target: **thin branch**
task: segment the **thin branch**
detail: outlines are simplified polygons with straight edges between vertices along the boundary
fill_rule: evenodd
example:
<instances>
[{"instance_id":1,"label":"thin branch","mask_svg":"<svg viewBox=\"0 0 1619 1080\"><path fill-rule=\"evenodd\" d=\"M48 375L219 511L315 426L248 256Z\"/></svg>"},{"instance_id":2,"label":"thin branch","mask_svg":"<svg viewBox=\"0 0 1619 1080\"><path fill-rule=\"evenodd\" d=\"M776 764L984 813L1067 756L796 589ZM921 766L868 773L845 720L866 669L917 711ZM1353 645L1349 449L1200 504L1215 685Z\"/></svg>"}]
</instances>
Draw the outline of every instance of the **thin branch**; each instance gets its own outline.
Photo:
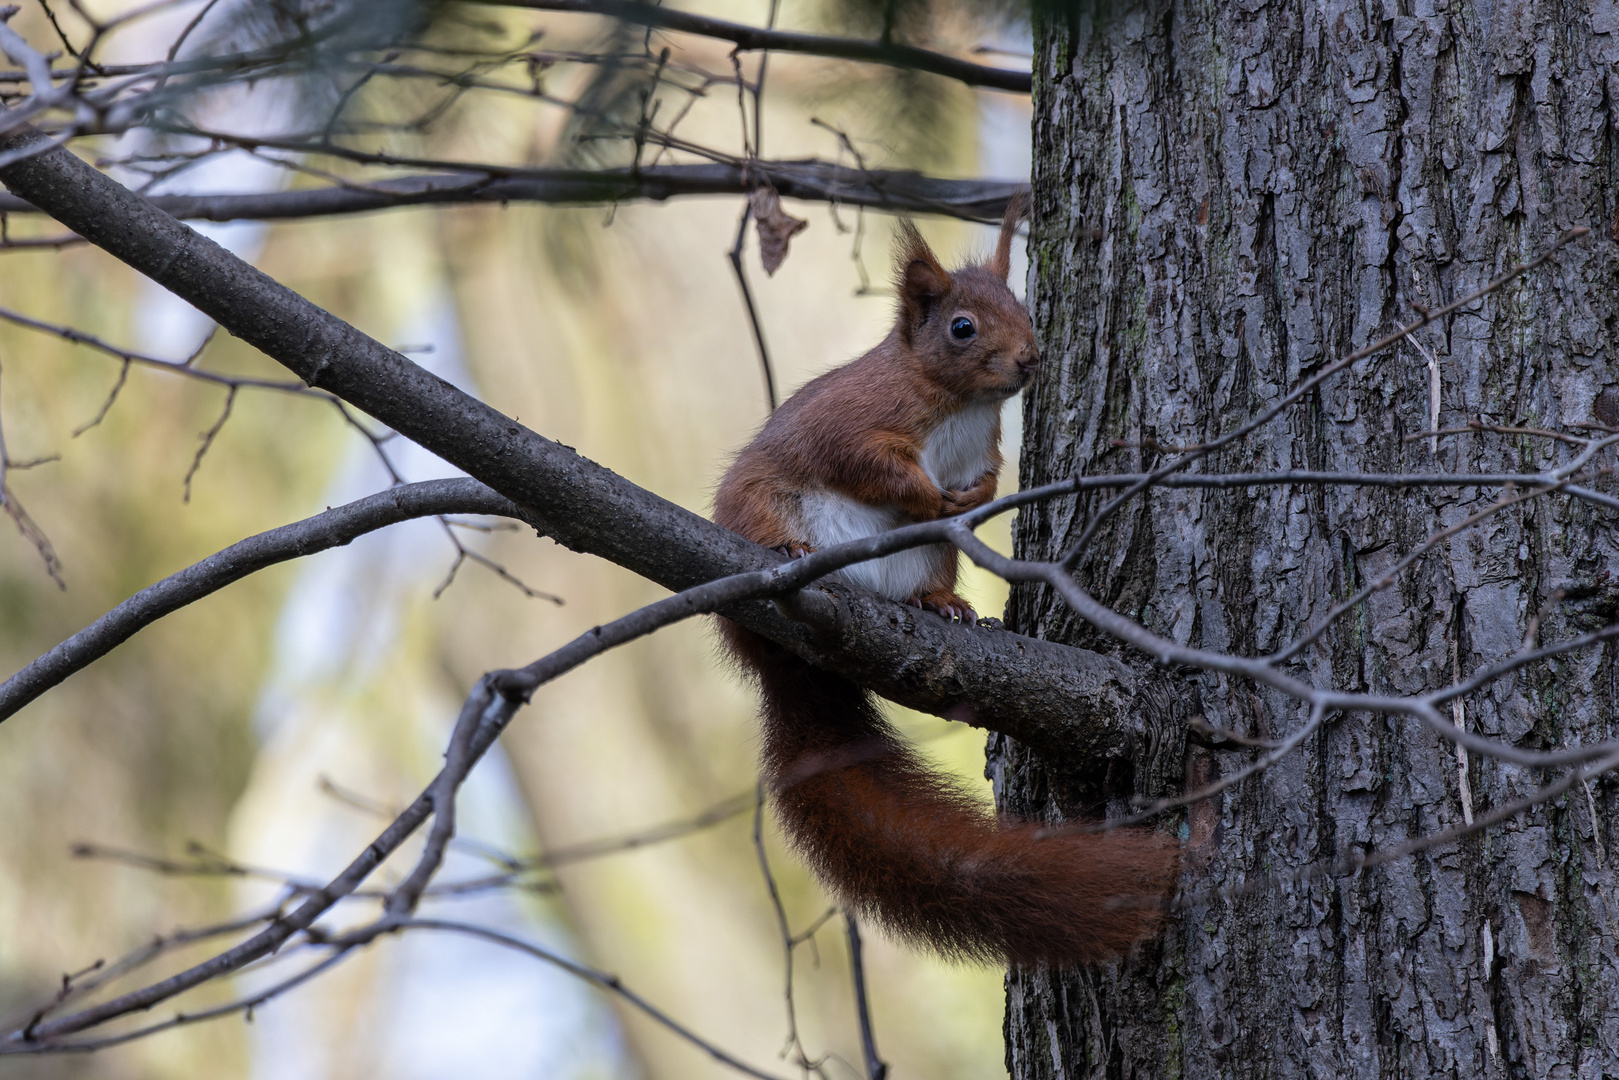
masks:
<instances>
[{"instance_id":1,"label":"thin branch","mask_svg":"<svg viewBox=\"0 0 1619 1080\"><path fill-rule=\"evenodd\" d=\"M178 949L223 936L235 935L273 920L281 914L283 905L278 903L257 912L207 926L179 929L156 937L110 963L99 960L82 971L62 976L61 988L51 1002L33 1012L27 1020L16 1025L20 1029L29 1029L68 1002L81 999L108 984Z\"/></svg>"},{"instance_id":2,"label":"thin branch","mask_svg":"<svg viewBox=\"0 0 1619 1080\"><path fill-rule=\"evenodd\" d=\"M1218 726L1201 716L1192 718L1188 723L1188 730L1193 734L1218 741L1210 744L1220 749L1229 749L1218 744L1227 742L1248 749L1273 750L1280 744L1276 740L1262 739L1245 736Z\"/></svg>"},{"instance_id":3,"label":"thin branch","mask_svg":"<svg viewBox=\"0 0 1619 1080\"><path fill-rule=\"evenodd\" d=\"M794 981L795 953L800 940L791 932L790 923L765 849L763 825L766 796L765 785L761 779L756 790L752 834L752 841L758 866L766 886L782 947L784 962L784 999L787 1023L787 1034L781 1055L791 1055L791 1061L807 1075L812 1072L821 1073L824 1059L810 1059L803 1044L797 1021Z\"/></svg>"},{"instance_id":4,"label":"thin branch","mask_svg":"<svg viewBox=\"0 0 1619 1080\"><path fill-rule=\"evenodd\" d=\"M743 300L756 348L765 385L767 406L772 413L777 406L778 400L773 371L762 327L742 259L746 236L747 226L751 218L751 202L745 200L739 220L736 240L728 254L733 273Z\"/></svg>"},{"instance_id":5,"label":"thin branch","mask_svg":"<svg viewBox=\"0 0 1619 1080\"><path fill-rule=\"evenodd\" d=\"M637 849L690 835L754 809L756 794L749 790L722 801L693 816L627 834L569 845L553 849L531 859L522 860L523 865L535 867L555 867Z\"/></svg>"},{"instance_id":6,"label":"thin branch","mask_svg":"<svg viewBox=\"0 0 1619 1080\"><path fill-rule=\"evenodd\" d=\"M479 938L542 960L614 994L671 1032L700 1049L725 1066L760 1080L780 1080L775 1076L747 1064L711 1042L701 1037L635 992L626 987L618 976L602 972L577 963L539 946L487 927L435 918L414 918L393 923L387 928L391 931L428 930L446 931Z\"/></svg>"},{"instance_id":7,"label":"thin branch","mask_svg":"<svg viewBox=\"0 0 1619 1080\"><path fill-rule=\"evenodd\" d=\"M467 847L508 871L516 871L550 868L635 850L688 836L753 810L756 796L752 789L716 803L694 815L623 834L561 846L534 856L521 857L458 837L454 843ZM397 810L339 785L324 775L319 782L322 792L344 804L372 815L390 819L397 815Z\"/></svg>"},{"instance_id":8,"label":"thin branch","mask_svg":"<svg viewBox=\"0 0 1619 1080\"><path fill-rule=\"evenodd\" d=\"M1459 428L1418 432L1405 437L1402 441L1407 443L1425 438L1436 438L1457 435L1486 433L1536 436L1573 445L1588 446L1591 440L1561 432L1538 428L1493 424L1478 420L1474 420Z\"/></svg>"},{"instance_id":9,"label":"thin branch","mask_svg":"<svg viewBox=\"0 0 1619 1080\"><path fill-rule=\"evenodd\" d=\"M472 748L481 724L499 722L494 697L475 693L466 700L458 718L445 755L445 764L429 789L433 818L433 824L417 864L387 899L383 913L390 919L397 920L413 914L425 889L442 864L446 850L455 833L455 800L457 792L478 759Z\"/></svg>"},{"instance_id":10,"label":"thin branch","mask_svg":"<svg viewBox=\"0 0 1619 1080\"><path fill-rule=\"evenodd\" d=\"M231 415L238 390L237 386L231 386L228 390L220 415L213 425L200 435L200 444L185 475L183 483L184 490L183 501L189 504L193 479L200 467L205 456Z\"/></svg>"},{"instance_id":11,"label":"thin branch","mask_svg":"<svg viewBox=\"0 0 1619 1080\"><path fill-rule=\"evenodd\" d=\"M259 1006L325 973L349 956L353 949L345 947L332 950L324 959L293 975L249 996L192 1013L179 1012L169 1019L105 1037L70 1041L34 1042L17 1047L0 1044L0 1056L12 1054L28 1054L33 1055L93 1052L145 1038L157 1033L238 1013L249 1013Z\"/></svg>"},{"instance_id":12,"label":"thin branch","mask_svg":"<svg viewBox=\"0 0 1619 1080\"><path fill-rule=\"evenodd\" d=\"M1571 769L1560 778L1521 798L1502 805L1461 825L1418 837L1372 853L1354 852L1333 859L1317 862L1285 874L1271 873L1251 878L1240 885L1223 887L1217 890L1189 892L1175 899L1169 906L1176 911L1196 908L1215 900L1231 902L1253 894L1282 880L1300 882L1326 877L1351 875L1451 843L1513 818L1599 776L1619 769L1619 750L1609 755Z\"/></svg>"},{"instance_id":13,"label":"thin branch","mask_svg":"<svg viewBox=\"0 0 1619 1080\"><path fill-rule=\"evenodd\" d=\"M845 915L856 1007L867 1080L885 1080L889 1067L881 1058L877 1050L870 1010L863 957L863 948L858 924L854 915L846 910Z\"/></svg>"},{"instance_id":14,"label":"thin branch","mask_svg":"<svg viewBox=\"0 0 1619 1080\"><path fill-rule=\"evenodd\" d=\"M1436 706L1467 695L1531 663L1591 646L1619 637L1619 624L1611 624L1597 630L1538 649L1526 649L1498 663L1484 667L1467 680L1429 695L1425 700Z\"/></svg>"},{"instance_id":15,"label":"thin branch","mask_svg":"<svg viewBox=\"0 0 1619 1080\"><path fill-rule=\"evenodd\" d=\"M46 17L67 53L76 58L80 58L80 52L75 47L58 19L55 11L48 0L40 0L40 5L45 13Z\"/></svg>"},{"instance_id":16,"label":"thin branch","mask_svg":"<svg viewBox=\"0 0 1619 1080\"><path fill-rule=\"evenodd\" d=\"M306 219L412 206L521 203L596 205L708 195L746 195L762 176L784 197L869 207L901 214L934 214L976 221L998 220L1011 198L1028 185L1015 182L942 179L907 171L861 170L813 161L758 161L747 166L716 163L649 166L636 170L502 169L495 166L459 166L461 173L432 173L315 188L254 193L197 195L162 194L149 197L152 204L179 219L217 221ZM38 210L16 194L0 194L0 213L23 214ZM440 168L458 163L435 162Z\"/></svg>"},{"instance_id":17,"label":"thin branch","mask_svg":"<svg viewBox=\"0 0 1619 1080\"><path fill-rule=\"evenodd\" d=\"M99 410L92 419L74 429L71 434L73 438L78 438L86 432L100 425L112 408L125 385L133 362L131 358L125 358L121 364L118 376Z\"/></svg>"},{"instance_id":18,"label":"thin branch","mask_svg":"<svg viewBox=\"0 0 1619 1080\"><path fill-rule=\"evenodd\" d=\"M12 520L20 535L33 546L44 564L46 572L61 590L66 590L67 586L63 574L63 565L47 535L27 512L8 484L0 490L0 506Z\"/></svg>"},{"instance_id":19,"label":"thin branch","mask_svg":"<svg viewBox=\"0 0 1619 1080\"><path fill-rule=\"evenodd\" d=\"M194 367L195 354L183 361L170 360L123 348L70 326L54 324L33 318L11 309L0 307L0 319L22 327L53 335L120 360L126 367L135 364L166 371L233 390L244 388L261 389L319 397L326 400L330 397L295 381L260 379L222 375ZM94 421L76 431L76 435L98 424L111 406L110 399ZM122 376L110 396L115 398L123 383ZM213 330L204 343L212 340Z\"/></svg>"},{"instance_id":20,"label":"thin branch","mask_svg":"<svg viewBox=\"0 0 1619 1080\"><path fill-rule=\"evenodd\" d=\"M1061 565L1066 572L1074 569L1100 526L1139 492L1160 478L1185 469L1199 460L1267 424L1334 374L1355 363L1388 349L1434 321L1473 304L1548 261L1565 245L1588 234L1590 229L1580 226L1563 233L1540 255L1524 264L1518 264L1474 291L1438 309L1419 309L1418 319L1375 341L1328 364L1258 414L1227 433L1207 443L1185 448L1180 456L1150 473L1141 481L1105 504L1089 521L1079 537L1064 554Z\"/></svg>"},{"instance_id":21,"label":"thin branch","mask_svg":"<svg viewBox=\"0 0 1619 1080\"><path fill-rule=\"evenodd\" d=\"M565 606L564 598L555 594L532 588L497 562L467 547L455 532L455 527L493 531L493 527L477 526L469 523L453 522L443 515L439 515L438 520L455 551L456 555L445 577L431 595L434 600L439 599L455 580L459 568L467 561L471 561L489 570L503 581L519 590L528 598L546 600L558 606Z\"/></svg>"},{"instance_id":22,"label":"thin branch","mask_svg":"<svg viewBox=\"0 0 1619 1080\"><path fill-rule=\"evenodd\" d=\"M739 52L768 50L871 63L936 74L970 85L1018 93L1031 93L1033 76L1028 72L977 64L941 53L897 43L833 37L760 28L628 0L482 0L493 5L539 10L596 14L631 23L730 41Z\"/></svg>"},{"instance_id":23,"label":"thin branch","mask_svg":"<svg viewBox=\"0 0 1619 1080\"><path fill-rule=\"evenodd\" d=\"M1519 816L1529 809L1562 795L1577 785L1619 768L1619 753L1611 753L1605 757L1572 769L1561 778L1520 799L1499 806L1467 823L1409 841L1356 860L1355 869L1362 869L1383 865L1482 831L1492 826Z\"/></svg>"},{"instance_id":24,"label":"thin branch","mask_svg":"<svg viewBox=\"0 0 1619 1080\"><path fill-rule=\"evenodd\" d=\"M88 243L81 237L71 233L46 237L17 239L8 237L0 239L0 251L35 251L46 250L55 251Z\"/></svg>"},{"instance_id":25,"label":"thin branch","mask_svg":"<svg viewBox=\"0 0 1619 1080\"><path fill-rule=\"evenodd\" d=\"M203 851L190 860L184 861L90 843L80 843L73 846L72 853L75 857L111 861L164 876L218 878L222 877L247 878L272 882L284 887L289 899L308 895L322 887L323 883L294 873L243 864L215 853ZM556 890L553 882L532 878L527 868L514 861L502 860L508 868L499 873L432 885L421 892L422 897L458 898L509 888L529 892L549 893ZM357 888L344 899L388 900L395 895L395 889ZM461 838L453 838L450 846L468 846ZM480 854L488 855L488 849L474 843L473 848Z\"/></svg>"},{"instance_id":26,"label":"thin branch","mask_svg":"<svg viewBox=\"0 0 1619 1080\"><path fill-rule=\"evenodd\" d=\"M1363 586L1360 590L1336 604L1312 627L1290 644L1266 658L1270 663L1283 663L1295 657L1324 634L1345 614L1363 603L1374 594L1390 587L1397 581L1398 575L1447 539L1518 504L1535 499L1557 489L1560 485L1548 484L1517 493L1503 492L1502 496L1483 509L1431 534L1377 578Z\"/></svg>"},{"instance_id":27,"label":"thin branch","mask_svg":"<svg viewBox=\"0 0 1619 1080\"><path fill-rule=\"evenodd\" d=\"M1314 704L1306 723L1290 736L1274 747L1268 754L1236 772L1222 777L1216 782L1181 796L1157 800L1139 812L1124 819L1110 820L1102 827L1113 828L1142 823L1169 809L1183 807L1214 797L1250 776L1266 771L1299 746L1319 729L1326 715L1326 709L1319 704ZM1062 826L1043 831L1048 835L1066 830ZM1087 827L1078 831L1091 831L1093 827Z\"/></svg>"},{"instance_id":28,"label":"thin branch","mask_svg":"<svg viewBox=\"0 0 1619 1080\"><path fill-rule=\"evenodd\" d=\"M10 472L20 470L26 470L57 459L58 455L49 455L22 462L12 460L3 432L3 425L0 425L0 507L12 520L20 535L33 546L43 562L47 573L62 591L66 589L62 564L45 532L30 516L10 486Z\"/></svg>"},{"instance_id":29,"label":"thin branch","mask_svg":"<svg viewBox=\"0 0 1619 1080\"><path fill-rule=\"evenodd\" d=\"M397 487L241 541L137 593L0 684L0 721L9 717L38 696L96 660L150 624L263 568L351 542L357 537L405 520L445 513L493 514L522 518L523 511L482 484L470 479L445 479Z\"/></svg>"}]
</instances>

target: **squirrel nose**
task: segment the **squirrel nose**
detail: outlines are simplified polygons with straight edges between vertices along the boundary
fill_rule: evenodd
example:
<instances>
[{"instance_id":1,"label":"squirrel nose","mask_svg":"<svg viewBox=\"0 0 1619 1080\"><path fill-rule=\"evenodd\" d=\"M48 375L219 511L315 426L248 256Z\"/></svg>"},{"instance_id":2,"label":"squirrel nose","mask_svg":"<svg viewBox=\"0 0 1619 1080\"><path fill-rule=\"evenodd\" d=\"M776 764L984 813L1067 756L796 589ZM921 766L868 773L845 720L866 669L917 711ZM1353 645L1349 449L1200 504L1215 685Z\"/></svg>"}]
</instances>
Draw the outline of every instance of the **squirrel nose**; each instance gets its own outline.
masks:
<instances>
[{"instance_id":1,"label":"squirrel nose","mask_svg":"<svg viewBox=\"0 0 1619 1080\"><path fill-rule=\"evenodd\" d=\"M1041 362L1041 357L1039 353L1031 347L1028 352L1020 356L1017 360L1018 367L1025 372L1031 372L1035 370Z\"/></svg>"}]
</instances>

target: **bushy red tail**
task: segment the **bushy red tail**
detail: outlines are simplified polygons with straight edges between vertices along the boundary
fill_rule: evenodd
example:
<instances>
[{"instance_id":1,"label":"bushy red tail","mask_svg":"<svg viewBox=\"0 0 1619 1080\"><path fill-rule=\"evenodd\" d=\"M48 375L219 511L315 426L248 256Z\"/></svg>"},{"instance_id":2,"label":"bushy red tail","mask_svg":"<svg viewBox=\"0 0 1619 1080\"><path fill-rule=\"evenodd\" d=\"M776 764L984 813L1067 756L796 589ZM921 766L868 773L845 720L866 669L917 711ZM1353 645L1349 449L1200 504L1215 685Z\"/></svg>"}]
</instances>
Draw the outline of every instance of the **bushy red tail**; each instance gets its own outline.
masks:
<instances>
[{"instance_id":1,"label":"bushy red tail","mask_svg":"<svg viewBox=\"0 0 1619 1080\"><path fill-rule=\"evenodd\" d=\"M1158 929L1162 921L1161 900L1173 882L1179 858L1173 841L1141 830L1041 835L1040 825L998 820L949 782L926 769L879 713L871 696L845 679L813 668L774 644L724 621L725 637L733 652L758 678L763 699L763 765L779 819L796 849L843 904L901 937L950 956L988 961L1085 963L1120 954Z\"/></svg>"}]
</instances>

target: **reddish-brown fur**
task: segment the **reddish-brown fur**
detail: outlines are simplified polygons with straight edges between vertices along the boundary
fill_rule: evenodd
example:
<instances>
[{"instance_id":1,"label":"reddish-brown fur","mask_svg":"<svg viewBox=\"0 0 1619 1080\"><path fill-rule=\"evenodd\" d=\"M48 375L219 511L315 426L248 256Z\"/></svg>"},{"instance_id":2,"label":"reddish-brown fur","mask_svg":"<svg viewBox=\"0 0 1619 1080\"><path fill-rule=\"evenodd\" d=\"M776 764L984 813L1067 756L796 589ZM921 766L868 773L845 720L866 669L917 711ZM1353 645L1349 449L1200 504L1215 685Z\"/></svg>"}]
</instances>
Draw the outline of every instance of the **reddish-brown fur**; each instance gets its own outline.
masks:
<instances>
[{"instance_id":1,"label":"reddish-brown fur","mask_svg":"<svg viewBox=\"0 0 1619 1080\"><path fill-rule=\"evenodd\" d=\"M844 904L909 940L955 957L1023 962L1085 963L1122 952L1160 926L1160 901L1177 871L1175 844L1156 834L1139 831L1040 834L1039 825L998 819L920 763L882 718L870 696L852 683L811 667L780 647L721 619L723 636L735 657L756 675L763 700L763 765L779 818L795 846ZM860 527L871 531L963 513L993 499L1000 465L998 403L1026 385L1038 360L1028 316L1005 284L1017 207L1009 210L994 254L985 264L947 273L909 223L903 225L895 273L900 299L895 327L883 342L860 358L809 383L780 408L730 468L717 495L715 521L761 544L798 555L817 546L813 533ZM971 622L975 614L955 593L957 552L942 544L876 578L896 598ZM964 341L949 328L965 317L975 331Z\"/></svg>"},{"instance_id":2,"label":"reddish-brown fur","mask_svg":"<svg viewBox=\"0 0 1619 1080\"><path fill-rule=\"evenodd\" d=\"M1173 880L1177 852L1167 837L1130 830L1094 834L1054 832L1042 838L1039 824L996 818L946 780L928 771L880 715L869 693L839 677L813 668L785 650L728 622L722 624L733 654L756 675L763 702L762 764L778 819L794 847L843 905L912 943L952 957L993 962L1076 964L1118 955L1157 930L1162 921L1161 900Z\"/></svg>"}]
</instances>

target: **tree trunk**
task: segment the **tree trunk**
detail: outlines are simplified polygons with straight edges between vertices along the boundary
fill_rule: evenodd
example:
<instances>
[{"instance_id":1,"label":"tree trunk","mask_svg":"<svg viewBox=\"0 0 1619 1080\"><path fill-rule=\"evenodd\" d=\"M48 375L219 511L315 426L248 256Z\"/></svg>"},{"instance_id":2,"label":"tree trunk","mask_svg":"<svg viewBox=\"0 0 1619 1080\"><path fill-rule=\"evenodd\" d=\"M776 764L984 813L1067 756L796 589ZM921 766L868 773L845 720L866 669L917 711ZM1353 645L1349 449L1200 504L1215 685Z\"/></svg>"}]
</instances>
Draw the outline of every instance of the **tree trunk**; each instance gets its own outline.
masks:
<instances>
[{"instance_id":1,"label":"tree trunk","mask_svg":"<svg viewBox=\"0 0 1619 1080\"><path fill-rule=\"evenodd\" d=\"M1201 470L1518 471L1568 459L1568 448L1542 438L1475 433L1406 441L1430 427L1430 353L1439 374L1439 427L1484 421L1555 429L1593 420L1619 426L1619 222L1618 218L1619 10L1612 1L1332 3L1192 1L1048 18L1037 31L1032 305L1047 364L1025 403L1024 487L1077 473L1136 471L1253 415L1323 364L1476 287L1578 224L1594 233L1503 291L1344 372ZM1385 849L1525 795L1552 775L1457 752L1416 722L1380 715L1337 715L1281 765L1161 824L1186 840L1186 910L1129 961L1080 971L1014 970L1008 976L1007 1058L1012 1077L1595 1077L1619 1074L1619 924L1611 907L1619 792L1607 776L1501 826L1352 876L1302 878L1293 871L1348 853ZM1281 647L1435 531L1488 505L1499 491L1264 487L1225 492L1178 489L1138 499L1100 531L1078 576L1099 598L1157 632L1185 643L1254 656ZM1320 686L1404 695L1439 687L1517 650L1538 611L1544 643L1612 622L1619 609L1619 516L1559 497L1524 504L1443 543L1289 666ZM1612 645L1541 663L1465 700L1462 720L1474 731L1528 748L1566 746L1613 738L1616 665ZM1130 788L1157 788L1161 769L1045 758L1001 736L991 741L991 769L1003 809L1058 818L1127 812ZM1257 738L1281 738L1306 721L1299 703L1239 681L1189 673L1179 683L1211 724ZM1023 511L1016 534L1021 555L1048 559L1071 543L1105 496ZM1046 589L1016 588L1008 623L1024 633L1110 650ZM1253 759L1192 742L1175 782L1197 787Z\"/></svg>"}]
</instances>

